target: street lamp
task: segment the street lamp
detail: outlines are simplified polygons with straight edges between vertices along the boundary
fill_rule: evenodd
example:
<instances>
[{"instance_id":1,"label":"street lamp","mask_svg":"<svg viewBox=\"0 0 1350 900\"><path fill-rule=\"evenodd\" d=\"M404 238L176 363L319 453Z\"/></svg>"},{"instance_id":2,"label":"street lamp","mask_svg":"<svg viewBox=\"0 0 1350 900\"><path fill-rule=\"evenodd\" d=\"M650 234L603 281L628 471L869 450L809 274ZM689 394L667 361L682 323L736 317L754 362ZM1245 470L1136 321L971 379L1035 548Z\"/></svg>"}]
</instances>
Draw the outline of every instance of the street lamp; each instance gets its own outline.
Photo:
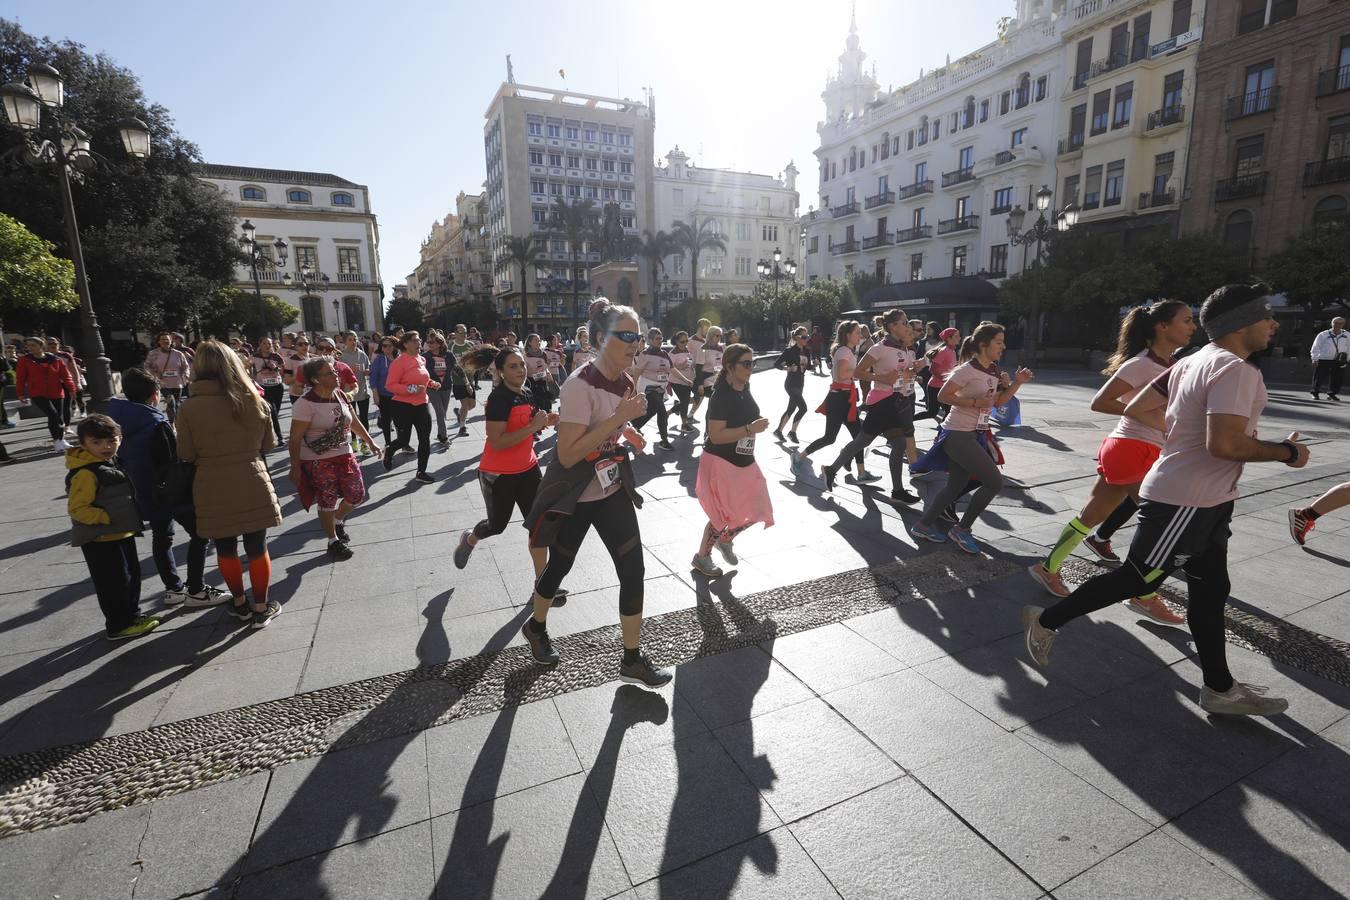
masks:
<instances>
[{"instance_id":1,"label":"street lamp","mask_svg":"<svg viewBox=\"0 0 1350 900\"><path fill-rule=\"evenodd\" d=\"M19 161L36 170L57 173L62 202L62 210L80 303L83 354L87 363L92 407L100 412L113 394L110 362L107 358L88 283L70 180L83 181L83 173L95 168L101 158L91 149L89 136L72 121L63 120L60 111L64 103L64 79L51 65L37 63L28 70L28 84L13 83L0 86L0 101L8 121L23 133L23 143L5 155L5 161ZM126 155L136 159L147 159L150 154L150 136L146 123L129 117L117 124ZM44 106L49 116L51 137L40 138Z\"/></svg>"},{"instance_id":2,"label":"street lamp","mask_svg":"<svg viewBox=\"0 0 1350 900\"><path fill-rule=\"evenodd\" d=\"M328 275L319 271L300 267L298 257L297 262L296 278L289 273L283 274L283 282L288 289L301 292L302 310L302 328L305 324L304 319L303 302L307 298L319 293L327 292L330 287L330 279ZM321 319L321 305L319 315Z\"/></svg>"},{"instance_id":3,"label":"street lamp","mask_svg":"<svg viewBox=\"0 0 1350 900\"><path fill-rule=\"evenodd\" d=\"M793 281L797 270L797 264L792 260L784 261L781 250L776 247L772 255L772 260L761 260L757 263L756 270L761 279L772 280L774 287L773 301L776 307L778 299L778 283L785 277Z\"/></svg>"},{"instance_id":4,"label":"street lamp","mask_svg":"<svg viewBox=\"0 0 1350 900\"><path fill-rule=\"evenodd\" d=\"M274 251L274 256L267 255L263 247L256 240L256 228L247 218L241 225L241 235L238 240L241 250L248 259L255 289L255 296L259 307L260 317L256 338L260 339L268 333L267 322L267 307L261 292L259 269L279 269L286 265L288 254L288 244L278 236L271 245Z\"/></svg>"},{"instance_id":5,"label":"street lamp","mask_svg":"<svg viewBox=\"0 0 1350 900\"><path fill-rule=\"evenodd\" d=\"M337 326L337 330L340 334L343 330L340 313L340 303L339 299L335 297L331 301L334 312L334 320Z\"/></svg>"},{"instance_id":6,"label":"street lamp","mask_svg":"<svg viewBox=\"0 0 1350 900\"><path fill-rule=\"evenodd\" d=\"M1034 241L1036 249L1031 268L1037 268L1042 264L1043 244L1056 230L1066 231L1077 222L1077 207L1071 203L1056 217L1053 226L1044 213L1050 208L1053 192L1045 184L1033 197L1039 218L1025 233L1022 229L1027 213L1019 204L1008 213L1007 231L1010 244L1024 246L1024 260L1023 271L1026 271L1026 250ZM1025 344L1027 359L1034 362L1038 347L1040 327L1039 296L1039 283L1033 281L1029 326Z\"/></svg>"}]
</instances>

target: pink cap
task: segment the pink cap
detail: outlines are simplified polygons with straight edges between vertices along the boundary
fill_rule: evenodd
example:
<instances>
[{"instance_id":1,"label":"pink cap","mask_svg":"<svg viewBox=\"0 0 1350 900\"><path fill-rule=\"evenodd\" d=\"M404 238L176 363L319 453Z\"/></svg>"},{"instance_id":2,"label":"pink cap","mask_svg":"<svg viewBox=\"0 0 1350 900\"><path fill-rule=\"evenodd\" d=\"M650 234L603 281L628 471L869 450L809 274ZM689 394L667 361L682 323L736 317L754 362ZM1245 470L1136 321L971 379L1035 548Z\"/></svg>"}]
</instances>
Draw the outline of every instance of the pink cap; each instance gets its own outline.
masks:
<instances>
[{"instance_id":1,"label":"pink cap","mask_svg":"<svg viewBox=\"0 0 1350 900\"><path fill-rule=\"evenodd\" d=\"M953 327L948 327L940 332L939 337L945 341L960 334L959 330Z\"/></svg>"}]
</instances>

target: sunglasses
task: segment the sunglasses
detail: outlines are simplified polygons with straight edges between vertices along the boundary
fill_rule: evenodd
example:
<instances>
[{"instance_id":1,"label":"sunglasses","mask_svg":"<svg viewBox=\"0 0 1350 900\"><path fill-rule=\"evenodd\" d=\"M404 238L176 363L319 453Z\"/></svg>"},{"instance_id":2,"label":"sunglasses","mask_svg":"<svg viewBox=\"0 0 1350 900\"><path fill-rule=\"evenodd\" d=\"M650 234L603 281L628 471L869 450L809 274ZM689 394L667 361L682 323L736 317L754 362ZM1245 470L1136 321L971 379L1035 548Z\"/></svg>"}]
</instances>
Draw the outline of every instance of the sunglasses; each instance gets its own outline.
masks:
<instances>
[{"instance_id":1,"label":"sunglasses","mask_svg":"<svg viewBox=\"0 0 1350 900\"><path fill-rule=\"evenodd\" d=\"M744 366L748 368L753 368L753 360L740 359L734 362L733 365L736 366Z\"/></svg>"},{"instance_id":2,"label":"sunglasses","mask_svg":"<svg viewBox=\"0 0 1350 900\"><path fill-rule=\"evenodd\" d=\"M631 344L641 339L642 335L636 331L612 331L609 334L625 343Z\"/></svg>"},{"instance_id":3,"label":"sunglasses","mask_svg":"<svg viewBox=\"0 0 1350 900\"><path fill-rule=\"evenodd\" d=\"M308 341L296 341L294 346L308 346L310 342Z\"/></svg>"}]
</instances>

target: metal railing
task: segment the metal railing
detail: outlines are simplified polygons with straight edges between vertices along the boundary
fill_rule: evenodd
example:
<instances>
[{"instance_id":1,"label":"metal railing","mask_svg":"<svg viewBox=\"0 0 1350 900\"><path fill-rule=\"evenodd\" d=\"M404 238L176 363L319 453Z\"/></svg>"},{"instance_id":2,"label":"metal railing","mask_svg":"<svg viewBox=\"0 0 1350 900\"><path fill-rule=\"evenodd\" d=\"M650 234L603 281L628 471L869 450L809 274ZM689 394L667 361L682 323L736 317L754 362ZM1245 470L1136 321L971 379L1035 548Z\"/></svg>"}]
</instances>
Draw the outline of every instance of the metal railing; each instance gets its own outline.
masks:
<instances>
[{"instance_id":1,"label":"metal railing","mask_svg":"<svg viewBox=\"0 0 1350 900\"><path fill-rule=\"evenodd\" d=\"M947 220L941 220L938 224L938 234L941 235L953 233L965 230L978 229L979 225L979 215L967 215Z\"/></svg>"},{"instance_id":2,"label":"metal railing","mask_svg":"<svg viewBox=\"0 0 1350 900\"><path fill-rule=\"evenodd\" d=\"M1015 153L1011 150L1001 150L995 154L994 163L995 166L1004 165L1013 162L1017 157Z\"/></svg>"},{"instance_id":3,"label":"metal railing","mask_svg":"<svg viewBox=\"0 0 1350 900\"><path fill-rule=\"evenodd\" d=\"M1060 139L1058 143L1058 155L1064 155L1081 150L1083 147L1085 136L1083 132L1079 132L1068 135L1070 136Z\"/></svg>"},{"instance_id":4,"label":"metal railing","mask_svg":"<svg viewBox=\"0 0 1350 900\"><path fill-rule=\"evenodd\" d=\"M1110 53L1107 57L1094 61L1089 68L1088 78L1092 79L1125 66L1129 61L1129 55L1127 51L1122 50Z\"/></svg>"},{"instance_id":5,"label":"metal railing","mask_svg":"<svg viewBox=\"0 0 1350 900\"><path fill-rule=\"evenodd\" d=\"M970 181L974 179L973 170L973 166L966 166L953 171L942 174L942 185L944 188Z\"/></svg>"},{"instance_id":6,"label":"metal railing","mask_svg":"<svg viewBox=\"0 0 1350 900\"><path fill-rule=\"evenodd\" d=\"M1227 99L1226 118L1230 120L1258 114L1270 111L1278 107L1279 85L1270 87Z\"/></svg>"},{"instance_id":7,"label":"metal railing","mask_svg":"<svg viewBox=\"0 0 1350 900\"><path fill-rule=\"evenodd\" d=\"M831 246L830 251L831 254L836 256L859 251L859 242L856 240L849 240Z\"/></svg>"},{"instance_id":8,"label":"metal railing","mask_svg":"<svg viewBox=\"0 0 1350 900\"><path fill-rule=\"evenodd\" d=\"M832 207L831 212L832 218L840 218L849 215L857 214L859 211L859 204L855 201Z\"/></svg>"},{"instance_id":9,"label":"metal railing","mask_svg":"<svg viewBox=\"0 0 1350 900\"><path fill-rule=\"evenodd\" d=\"M895 202L895 192L891 191L886 191L875 195L865 198L864 205L865 209L870 209Z\"/></svg>"},{"instance_id":10,"label":"metal railing","mask_svg":"<svg viewBox=\"0 0 1350 900\"><path fill-rule=\"evenodd\" d=\"M1344 156L1339 158L1327 159L1306 163L1303 181L1305 187L1346 181L1350 181L1350 156Z\"/></svg>"},{"instance_id":11,"label":"metal railing","mask_svg":"<svg viewBox=\"0 0 1350 900\"><path fill-rule=\"evenodd\" d=\"M1330 69L1318 73L1316 91L1316 96L1320 97L1325 96L1343 91L1350 90L1350 64Z\"/></svg>"},{"instance_id":12,"label":"metal railing","mask_svg":"<svg viewBox=\"0 0 1350 900\"><path fill-rule=\"evenodd\" d=\"M865 250L873 249L877 247L890 245L892 241L889 234L878 234L878 235L866 237L862 239L862 249Z\"/></svg>"},{"instance_id":13,"label":"metal railing","mask_svg":"<svg viewBox=\"0 0 1350 900\"><path fill-rule=\"evenodd\" d=\"M340 283L360 283L364 280L361 272L349 272L345 273L339 272L336 279Z\"/></svg>"},{"instance_id":14,"label":"metal railing","mask_svg":"<svg viewBox=\"0 0 1350 900\"><path fill-rule=\"evenodd\" d=\"M925 179L900 188L897 192L898 199L903 200L922 194L929 194L933 193L934 187L932 179Z\"/></svg>"},{"instance_id":15,"label":"metal railing","mask_svg":"<svg viewBox=\"0 0 1350 900\"><path fill-rule=\"evenodd\" d=\"M1253 197L1258 197L1264 194L1268 177L1267 171L1216 181L1215 198L1216 202L1221 202Z\"/></svg>"},{"instance_id":16,"label":"metal railing","mask_svg":"<svg viewBox=\"0 0 1350 900\"><path fill-rule=\"evenodd\" d=\"M1140 192L1138 200L1138 209L1147 209L1174 204L1176 201L1176 195L1175 190L1170 190L1163 192Z\"/></svg>"},{"instance_id":17,"label":"metal railing","mask_svg":"<svg viewBox=\"0 0 1350 900\"><path fill-rule=\"evenodd\" d=\"M1185 112L1185 105L1177 105L1150 112L1147 118L1145 126L1145 133L1168 126L1184 122Z\"/></svg>"},{"instance_id":18,"label":"metal railing","mask_svg":"<svg viewBox=\"0 0 1350 900\"><path fill-rule=\"evenodd\" d=\"M895 234L895 243L899 244L932 237L932 225L920 225L910 228L897 230Z\"/></svg>"}]
</instances>

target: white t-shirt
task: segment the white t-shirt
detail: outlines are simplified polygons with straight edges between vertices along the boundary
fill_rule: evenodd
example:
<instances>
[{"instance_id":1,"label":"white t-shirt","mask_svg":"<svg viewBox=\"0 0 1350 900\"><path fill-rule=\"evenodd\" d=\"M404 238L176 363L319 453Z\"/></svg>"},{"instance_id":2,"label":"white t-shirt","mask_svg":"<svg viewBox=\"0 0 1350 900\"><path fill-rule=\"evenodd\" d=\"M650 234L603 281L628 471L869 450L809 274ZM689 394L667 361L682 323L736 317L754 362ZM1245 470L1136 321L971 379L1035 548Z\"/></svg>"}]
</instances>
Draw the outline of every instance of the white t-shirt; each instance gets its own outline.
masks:
<instances>
[{"instance_id":1,"label":"white t-shirt","mask_svg":"<svg viewBox=\"0 0 1350 900\"><path fill-rule=\"evenodd\" d=\"M864 355L863 359L871 362L873 387L864 401L869 405L883 399L895 392L907 397L914 393L914 375L906 369L917 359L912 350L888 339L882 342L874 344Z\"/></svg>"},{"instance_id":2,"label":"white t-shirt","mask_svg":"<svg viewBox=\"0 0 1350 900\"><path fill-rule=\"evenodd\" d=\"M1267 402L1267 392L1260 371L1240 357L1211 343L1195 353L1181 360L1156 378L1149 387L1167 395L1165 439L1160 457L1143 481L1140 493L1144 499L1173 505L1210 508L1234 500L1238 496L1237 485L1243 470L1243 463L1216 458L1206 446L1208 415L1232 415L1247 418L1246 434L1257 438L1259 417Z\"/></svg>"},{"instance_id":3,"label":"white t-shirt","mask_svg":"<svg viewBox=\"0 0 1350 900\"><path fill-rule=\"evenodd\" d=\"M687 343L687 348L691 356L694 366L700 369L704 369L703 360L703 350L706 343L706 339L695 335L690 337Z\"/></svg>"},{"instance_id":4,"label":"white t-shirt","mask_svg":"<svg viewBox=\"0 0 1350 900\"><path fill-rule=\"evenodd\" d=\"M593 365L571 377L561 386L558 418L561 423L578 424L590 428L603 422L614 414L627 388L633 385L627 375L621 376L618 382L609 383ZM597 468L597 474L579 497L579 503L604 499L622 487L617 480L602 485L601 480L610 471L606 468L604 474ZM597 450L603 456L616 448L622 432L622 428L614 431ZM603 466L605 461L596 464Z\"/></svg>"},{"instance_id":5,"label":"white t-shirt","mask_svg":"<svg viewBox=\"0 0 1350 900\"><path fill-rule=\"evenodd\" d=\"M705 344L701 353L701 368L706 372L715 375L721 371L723 354L725 349L724 344L713 345Z\"/></svg>"},{"instance_id":6,"label":"white t-shirt","mask_svg":"<svg viewBox=\"0 0 1350 900\"><path fill-rule=\"evenodd\" d=\"M1158 376L1168 368L1169 363L1147 349L1125 362L1112 377L1122 380L1132 388L1119 399L1127 404ZM1109 436L1116 438L1126 438L1142 441L1158 447L1163 447L1164 433L1127 416L1122 415Z\"/></svg>"},{"instance_id":7,"label":"white t-shirt","mask_svg":"<svg viewBox=\"0 0 1350 900\"><path fill-rule=\"evenodd\" d=\"M839 383L852 382L852 372L856 367L857 357L854 351L846 346L840 346L834 352L832 359L832 380ZM844 372L849 373L845 378Z\"/></svg>"},{"instance_id":8,"label":"white t-shirt","mask_svg":"<svg viewBox=\"0 0 1350 900\"><path fill-rule=\"evenodd\" d=\"M953 405L941 426L948 431L975 431L988 430L994 397L999 388L998 367L993 365L987 370L981 368L971 359L953 370L944 385L956 384L963 398L983 398L990 406L975 407Z\"/></svg>"},{"instance_id":9,"label":"white t-shirt","mask_svg":"<svg viewBox=\"0 0 1350 900\"><path fill-rule=\"evenodd\" d=\"M669 382L672 365L671 357L663 351L654 351L648 348L635 355L634 369L638 377L637 384L637 389L640 393L652 388L659 388L664 390Z\"/></svg>"},{"instance_id":10,"label":"white t-shirt","mask_svg":"<svg viewBox=\"0 0 1350 900\"><path fill-rule=\"evenodd\" d=\"M688 352L675 351L670 354L672 364L673 378L676 384L682 384L686 386L692 385L693 375L693 364L692 355Z\"/></svg>"}]
</instances>

